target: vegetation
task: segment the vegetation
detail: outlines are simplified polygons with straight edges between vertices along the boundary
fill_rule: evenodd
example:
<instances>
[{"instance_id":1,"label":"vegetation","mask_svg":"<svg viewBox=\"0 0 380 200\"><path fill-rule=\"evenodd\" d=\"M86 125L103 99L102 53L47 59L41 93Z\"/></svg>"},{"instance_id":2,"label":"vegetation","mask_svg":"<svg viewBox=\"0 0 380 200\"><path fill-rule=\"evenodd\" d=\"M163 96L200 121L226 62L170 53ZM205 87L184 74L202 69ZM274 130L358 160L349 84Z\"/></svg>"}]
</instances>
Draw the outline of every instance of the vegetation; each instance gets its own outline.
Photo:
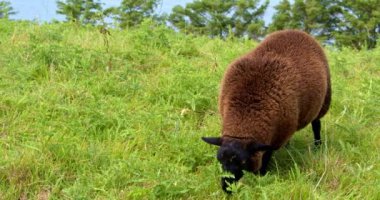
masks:
<instances>
[{"instance_id":1,"label":"vegetation","mask_svg":"<svg viewBox=\"0 0 380 200\"><path fill-rule=\"evenodd\" d=\"M178 6L174 7L171 15L170 15L169 20L174 27L186 33L192 33L206 35L213 37L217 36L224 38L231 34L238 37L247 36L251 38L259 39L261 37L265 35L265 27L263 17L270 1L266 0L263 5L259 6L259 0L233 0L229 1L221 0L196 0L192 3L188 3L185 8Z\"/></svg>"},{"instance_id":2,"label":"vegetation","mask_svg":"<svg viewBox=\"0 0 380 200\"><path fill-rule=\"evenodd\" d=\"M273 20L267 28L263 20L269 1L249 0L195 0L184 7L175 5L170 15L165 14L161 16L153 13L159 2L158 0L140 1L123 0L119 6L102 10L100 4L92 1L76 0L66 0L67 4L59 1L59 13L67 16L67 20L74 20L93 24L99 20L105 20L93 13L94 9L104 17L111 16L121 28L128 28L140 25L144 18L151 18L163 24L167 23L175 29L186 33L216 37L226 38L231 36L236 37L246 37L258 40L270 32L289 28L302 30L313 35L325 44L333 44L339 48L347 46L359 49L365 48L370 49L375 48L380 32L380 6L380 0L361 0L357 1L343 0L297 0L293 1L283 0L276 5Z\"/></svg>"},{"instance_id":3,"label":"vegetation","mask_svg":"<svg viewBox=\"0 0 380 200\"><path fill-rule=\"evenodd\" d=\"M273 17L273 21L270 25L269 30L272 31L280 30L288 28L299 29L309 33L315 36L321 40L328 43L334 43L337 47L350 46L357 49L366 48L371 49L375 47L380 31L380 13L379 0L361 0L357 1L343 0L296 0L292 3L288 0L282 0L279 4L275 6L276 12Z\"/></svg>"},{"instance_id":4,"label":"vegetation","mask_svg":"<svg viewBox=\"0 0 380 200\"><path fill-rule=\"evenodd\" d=\"M337 8L335 4L333 4L331 0L310 0L306 1L302 0L296 0L292 3L288 0L282 0L279 4L274 7L276 11L273 17L273 21L270 25L269 29L271 32L273 31L285 29L299 29L318 37L321 39L331 39L329 29L334 21L330 19L330 11Z\"/></svg>"},{"instance_id":5,"label":"vegetation","mask_svg":"<svg viewBox=\"0 0 380 200\"><path fill-rule=\"evenodd\" d=\"M342 20L337 20L336 31L334 32L336 40L338 45L343 46L351 46L357 49L364 47L371 49L375 47L379 37L380 29L380 7L377 5L380 5L380 0L361 0L357 1L341 0L343 1L339 4L341 9L337 16L340 16Z\"/></svg>"},{"instance_id":6,"label":"vegetation","mask_svg":"<svg viewBox=\"0 0 380 200\"><path fill-rule=\"evenodd\" d=\"M99 1L89 0L68 0L64 1L58 0L57 3L58 10L57 11L58 14L65 15L67 21L75 22L83 24L95 24L97 20L97 12L101 12L102 8L101 4Z\"/></svg>"},{"instance_id":7,"label":"vegetation","mask_svg":"<svg viewBox=\"0 0 380 200\"><path fill-rule=\"evenodd\" d=\"M16 14L16 13L11 5L12 4L8 1L0 1L0 19L4 18L7 19L8 19L10 15L12 15Z\"/></svg>"},{"instance_id":8,"label":"vegetation","mask_svg":"<svg viewBox=\"0 0 380 200\"><path fill-rule=\"evenodd\" d=\"M215 158L216 149L200 140L200 136L216 136L220 134L220 123L217 108L218 85L229 62L255 47L256 42L231 37L225 40L190 36L175 32L165 27L146 21L138 28L125 30L111 30L111 36L91 26L82 27L75 24L47 24L41 25L1 20L0 33L0 192L2 199L211 199L229 199L220 188L221 169ZM331 69L333 100L331 110L323 120L323 147L318 150L313 150L313 139L310 127L296 133L289 146L275 153L268 175L260 177L249 174L231 188L236 192L230 199L377 199L380 195L380 133L379 129L380 47L369 51L358 51L345 48L338 50L326 48Z\"/></svg>"},{"instance_id":9,"label":"vegetation","mask_svg":"<svg viewBox=\"0 0 380 200\"><path fill-rule=\"evenodd\" d=\"M120 7L118 8L114 8L116 11L117 19L117 20L122 28L127 28L136 26L142 23L142 21L146 18L152 18L154 15L154 10L157 6L158 4L158 0L123 0Z\"/></svg>"}]
</instances>

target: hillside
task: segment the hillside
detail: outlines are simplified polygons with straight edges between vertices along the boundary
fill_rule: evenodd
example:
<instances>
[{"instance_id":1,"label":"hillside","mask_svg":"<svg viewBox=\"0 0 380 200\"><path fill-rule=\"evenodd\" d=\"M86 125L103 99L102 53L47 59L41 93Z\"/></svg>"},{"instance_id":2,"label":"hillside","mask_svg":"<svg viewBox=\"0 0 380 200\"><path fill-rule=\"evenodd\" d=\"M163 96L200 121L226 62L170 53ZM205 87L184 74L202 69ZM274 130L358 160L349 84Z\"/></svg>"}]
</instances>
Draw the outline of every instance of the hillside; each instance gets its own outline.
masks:
<instances>
[{"instance_id":1,"label":"hillside","mask_svg":"<svg viewBox=\"0 0 380 200\"><path fill-rule=\"evenodd\" d=\"M186 36L146 22L139 28L121 31L112 29L109 35L100 33L97 28L76 26L71 24L47 24L41 25L25 22L0 21L0 195L1 199L131 199L219 199L227 197L220 188L221 169L215 158L216 149L200 140L200 136L216 136L220 134L220 121L217 109L217 100L219 83L228 63L257 45L252 41L232 38L225 40ZM314 151L312 132L309 126L295 135L288 147L276 152L268 175L261 178L248 173L234 189L238 191L231 199L378 199L380 195L380 47L371 51L339 50L330 47L326 49L331 69L333 100L330 112L322 120L323 148Z\"/></svg>"}]
</instances>

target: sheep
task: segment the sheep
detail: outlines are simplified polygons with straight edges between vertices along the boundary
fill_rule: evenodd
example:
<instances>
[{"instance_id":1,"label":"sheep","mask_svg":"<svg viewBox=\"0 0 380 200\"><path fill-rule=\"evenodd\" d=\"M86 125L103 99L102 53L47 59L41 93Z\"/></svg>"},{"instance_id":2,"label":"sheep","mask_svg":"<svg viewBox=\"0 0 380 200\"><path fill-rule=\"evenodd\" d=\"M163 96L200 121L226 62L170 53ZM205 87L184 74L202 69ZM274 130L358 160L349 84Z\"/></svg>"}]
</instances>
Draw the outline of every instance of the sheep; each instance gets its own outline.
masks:
<instances>
[{"instance_id":1,"label":"sheep","mask_svg":"<svg viewBox=\"0 0 380 200\"><path fill-rule=\"evenodd\" d=\"M222 137L201 137L204 141L210 144L220 146L217 153L217 158L225 171L232 173L234 177L222 178L222 189L227 192L228 185L239 180L243 175L243 170L263 175L266 173L266 169L273 152L286 144L294 133L303 128L311 122L314 135L314 142L316 146L321 145L320 134L321 124L320 120L328 111L331 99L331 90L330 77L327 59L321 47L316 40L306 33L298 30L285 30L275 32L266 37L255 49L233 62L226 71L222 81L219 99L219 110L222 120Z\"/></svg>"}]
</instances>

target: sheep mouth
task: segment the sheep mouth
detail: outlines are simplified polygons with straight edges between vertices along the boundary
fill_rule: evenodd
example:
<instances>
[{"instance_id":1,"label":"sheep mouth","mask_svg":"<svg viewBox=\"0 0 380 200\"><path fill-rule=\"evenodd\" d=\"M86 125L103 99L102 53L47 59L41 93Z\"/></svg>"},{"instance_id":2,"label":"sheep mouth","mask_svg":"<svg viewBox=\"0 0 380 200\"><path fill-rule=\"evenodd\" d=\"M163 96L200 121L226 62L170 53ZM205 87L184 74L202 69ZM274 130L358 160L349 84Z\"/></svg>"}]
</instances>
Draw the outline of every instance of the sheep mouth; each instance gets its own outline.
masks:
<instances>
[{"instance_id":1,"label":"sheep mouth","mask_svg":"<svg viewBox=\"0 0 380 200\"><path fill-rule=\"evenodd\" d=\"M233 191L229 190L229 186L234 183L238 181L234 179L236 178L222 178L221 181L221 183L223 191L229 194L233 193L231 192Z\"/></svg>"},{"instance_id":2,"label":"sheep mouth","mask_svg":"<svg viewBox=\"0 0 380 200\"><path fill-rule=\"evenodd\" d=\"M230 185L234 183L239 181L242 177L243 175L243 171L241 170L242 171L237 171L233 173L231 173L235 175L232 177L225 177L221 178L221 184L223 191L224 191L229 194L233 193L232 192L229 188Z\"/></svg>"}]
</instances>

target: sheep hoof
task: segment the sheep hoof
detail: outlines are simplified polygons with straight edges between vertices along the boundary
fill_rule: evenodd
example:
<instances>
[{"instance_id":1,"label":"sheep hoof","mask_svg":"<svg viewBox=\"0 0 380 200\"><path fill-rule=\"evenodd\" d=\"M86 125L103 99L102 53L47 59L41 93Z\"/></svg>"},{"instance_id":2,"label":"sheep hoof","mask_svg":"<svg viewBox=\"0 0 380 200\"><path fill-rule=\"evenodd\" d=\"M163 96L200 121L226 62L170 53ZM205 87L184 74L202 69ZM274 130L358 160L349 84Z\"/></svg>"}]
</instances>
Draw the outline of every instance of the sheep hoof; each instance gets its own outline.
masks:
<instances>
[{"instance_id":1,"label":"sheep hoof","mask_svg":"<svg viewBox=\"0 0 380 200\"><path fill-rule=\"evenodd\" d=\"M321 146L322 142L321 140L315 140L314 143L315 147L319 148Z\"/></svg>"},{"instance_id":2,"label":"sheep hoof","mask_svg":"<svg viewBox=\"0 0 380 200\"><path fill-rule=\"evenodd\" d=\"M313 147L314 151L315 151L319 150L321 147L322 141L320 140L315 140L314 143L314 149Z\"/></svg>"}]
</instances>

